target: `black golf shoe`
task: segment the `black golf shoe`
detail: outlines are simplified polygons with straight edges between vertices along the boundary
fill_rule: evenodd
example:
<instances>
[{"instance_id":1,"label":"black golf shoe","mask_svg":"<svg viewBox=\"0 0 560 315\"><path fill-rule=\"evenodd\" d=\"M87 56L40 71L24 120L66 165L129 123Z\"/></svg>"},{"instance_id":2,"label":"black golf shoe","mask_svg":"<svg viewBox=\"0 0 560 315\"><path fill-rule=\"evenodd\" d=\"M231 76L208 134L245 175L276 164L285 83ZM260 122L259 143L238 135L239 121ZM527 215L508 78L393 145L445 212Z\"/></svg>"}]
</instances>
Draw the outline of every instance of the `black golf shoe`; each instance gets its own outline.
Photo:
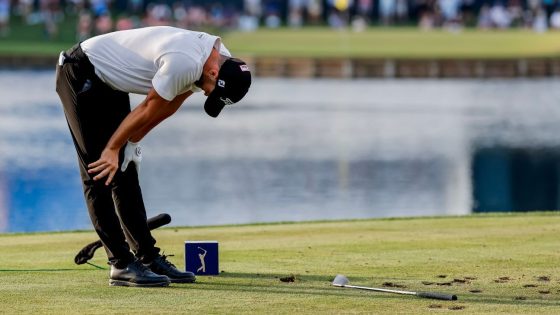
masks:
<instances>
[{"instance_id":1,"label":"black golf shoe","mask_svg":"<svg viewBox=\"0 0 560 315\"><path fill-rule=\"evenodd\" d=\"M151 269L150 270L157 274L164 275L168 277L172 283L190 283L195 282L196 278L194 273L188 271L184 272L177 269L176 266L167 260L167 256L163 255L159 255L150 263L144 265Z\"/></svg>"},{"instance_id":2,"label":"black golf shoe","mask_svg":"<svg viewBox=\"0 0 560 315\"><path fill-rule=\"evenodd\" d=\"M122 286L145 287L164 287L170 285L170 279L166 276L157 274L153 272L138 260L136 260L125 267L121 269L111 266L110 275L110 280L109 284L112 286Z\"/></svg>"}]
</instances>

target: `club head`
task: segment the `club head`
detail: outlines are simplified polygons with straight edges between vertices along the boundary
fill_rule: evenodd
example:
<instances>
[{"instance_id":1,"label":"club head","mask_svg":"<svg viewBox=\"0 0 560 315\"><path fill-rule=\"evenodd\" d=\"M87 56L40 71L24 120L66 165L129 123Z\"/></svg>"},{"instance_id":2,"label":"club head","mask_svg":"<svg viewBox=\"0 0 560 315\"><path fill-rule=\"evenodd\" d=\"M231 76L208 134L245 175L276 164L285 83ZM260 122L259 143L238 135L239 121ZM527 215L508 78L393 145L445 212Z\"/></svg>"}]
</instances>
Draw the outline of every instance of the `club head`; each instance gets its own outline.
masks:
<instances>
[{"instance_id":1,"label":"club head","mask_svg":"<svg viewBox=\"0 0 560 315\"><path fill-rule=\"evenodd\" d=\"M349 281L347 277L339 274L334 279L332 283L333 286L336 286L343 287L349 283Z\"/></svg>"}]
</instances>

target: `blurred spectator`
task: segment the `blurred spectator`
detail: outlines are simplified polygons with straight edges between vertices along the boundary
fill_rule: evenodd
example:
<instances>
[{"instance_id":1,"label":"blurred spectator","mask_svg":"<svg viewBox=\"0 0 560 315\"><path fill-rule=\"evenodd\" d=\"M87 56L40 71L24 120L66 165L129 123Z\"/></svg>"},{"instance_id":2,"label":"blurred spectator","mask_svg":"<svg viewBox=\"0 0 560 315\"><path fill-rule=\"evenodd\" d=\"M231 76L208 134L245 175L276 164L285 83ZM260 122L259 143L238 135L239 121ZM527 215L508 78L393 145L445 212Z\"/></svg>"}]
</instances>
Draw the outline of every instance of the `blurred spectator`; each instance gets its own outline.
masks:
<instances>
[{"instance_id":1,"label":"blurred spectator","mask_svg":"<svg viewBox=\"0 0 560 315\"><path fill-rule=\"evenodd\" d=\"M0 0L0 37L5 37L7 36L9 32L10 12L10 0Z\"/></svg>"},{"instance_id":2,"label":"blurred spectator","mask_svg":"<svg viewBox=\"0 0 560 315\"><path fill-rule=\"evenodd\" d=\"M353 5L353 0L329 0L330 11L328 19L328 24L333 28L343 28L347 26L349 22L350 17L349 16L349 12Z\"/></svg>"},{"instance_id":3,"label":"blurred spectator","mask_svg":"<svg viewBox=\"0 0 560 315\"><path fill-rule=\"evenodd\" d=\"M117 20L115 24L115 30L117 31L133 29L133 28L137 27L137 26L133 18L126 15L122 15L117 18Z\"/></svg>"},{"instance_id":4,"label":"blurred spectator","mask_svg":"<svg viewBox=\"0 0 560 315\"><path fill-rule=\"evenodd\" d=\"M492 28L492 20L490 14L490 9L487 5L483 5L480 10L480 12L478 18L477 27L481 29L488 29Z\"/></svg>"},{"instance_id":5,"label":"blurred spectator","mask_svg":"<svg viewBox=\"0 0 560 315\"><path fill-rule=\"evenodd\" d=\"M460 16L461 22L464 26L468 26L476 24L475 23L475 0L463 0L461 1L460 10Z\"/></svg>"},{"instance_id":6,"label":"blurred spectator","mask_svg":"<svg viewBox=\"0 0 560 315\"><path fill-rule=\"evenodd\" d=\"M173 5L173 17L176 22L176 26L178 27L187 29L189 26L187 14L187 11L185 7L182 2L178 1L176 1Z\"/></svg>"},{"instance_id":7,"label":"blurred spectator","mask_svg":"<svg viewBox=\"0 0 560 315\"><path fill-rule=\"evenodd\" d=\"M191 6L187 8L187 16L186 16L188 23L188 28L196 30L196 29L200 29L205 26L207 25L208 21L207 13L203 7L199 6Z\"/></svg>"},{"instance_id":8,"label":"blurred spectator","mask_svg":"<svg viewBox=\"0 0 560 315\"><path fill-rule=\"evenodd\" d=\"M372 14L373 10L373 6L374 4L373 0L357 0L356 7L356 14L367 22L369 23L371 19L370 18Z\"/></svg>"},{"instance_id":9,"label":"blurred spectator","mask_svg":"<svg viewBox=\"0 0 560 315\"><path fill-rule=\"evenodd\" d=\"M264 22L266 27L269 28L277 28L281 26L282 22L280 15L281 10L280 9L280 1L271 0L266 2L266 4L264 8Z\"/></svg>"},{"instance_id":10,"label":"blurred spectator","mask_svg":"<svg viewBox=\"0 0 560 315\"><path fill-rule=\"evenodd\" d=\"M511 19L509 13L502 4L495 4L490 10L490 12L489 12L492 25L493 26L500 29L504 29L509 27L511 22Z\"/></svg>"},{"instance_id":11,"label":"blurred spectator","mask_svg":"<svg viewBox=\"0 0 560 315\"><path fill-rule=\"evenodd\" d=\"M113 31L113 22L111 16L107 14L99 16L95 19L95 35L104 34Z\"/></svg>"},{"instance_id":12,"label":"blurred spectator","mask_svg":"<svg viewBox=\"0 0 560 315\"><path fill-rule=\"evenodd\" d=\"M29 24L29 18L30 16L33 12L33 0L19 0L14 3L15 8L15 14L16 14L22 17L25 22ZM8 0L8 4L10 1Z\"/></svg>"},{"instance_id":13,"label":"blurred spectator","mask_svg":"<svg viewBox=\"0 0 560 315\"><path fill-rule=\"evenodd\" d=\"M547 31L548 28L547 13L545 9L539 9L536 13L533 23L533 30L536 32L541 33Z\"/></svg>"},{"instance_id":14,"label":"blurred spectator","mask_svg":"<svg viewBox=\"0 0 560 315\"><path fill-rule=\"evenodd\" d=\"M508 3L508 9L509 15L511 20L510 25L517 26L524 26L525 22L524 21L524 14L521 0L509 0Z\"/></svg>"},{"instance_id":15,"label":"blurred spectator","mask_svg":"<svg viewBox=\"0 0 560 315\"><path fill-rule=\"evenodd\" d=\"M238 23L241 30L246 31L252 31L256 30L259 26L259 21L262 15L262 4L260 0L244 0L244 12L239 19Z\"/></svg>"},{"instance_id":16,"label":"blurred spectator","mask_svg":"<svg viewBox=\"0 0 560 315\"><path fill-rule=\"evenodd\" d=\"M244 8L245 14L250 16L255 17L259 20L262 15L262 4L261 0L244 0Z\"/></svg>"},{"instance_id":17,"label":"blurred spectator","mask_svg":"<svg viewBox=\"0 0 560 315\"><path fill-rule=\"evenodd\" d=\"M212 26L220 28L223 28L227 26L231 23L230 18L231 20L231 16L228 16L225 9L222 4L218 3L214 4L213 4L210 10L209 15L209 22ZM257 27L258 25L258 19L257 21Z\"/></svg>"},{"instance_id":18,"label":"blurred spectator","mask_svg":"<svg viewBox=\"0 0 560 315\"><path fill-rule=\"evenodd\" d=\"M108 15L110 13L109 10L109 5L108 0L89 0L89 1L93 14L96 18L104 15Z\"/></svg>"},{"instance_id":19,"label":"blurred spectator","mask_svg":"<svg viewBox=\"0 0 560 315\"><path fill-rule=\"evenodd\" d=\"M436 15L434 11L435 5L435 0L416 0L416 5L415 9L419 17L419 25L420 29L425 30L430 30L435 27L436 21Z\"/></svg>"},{"instance_id":20,"label":"blurred spectator","mask_svg":"<svg viewBox=\"0 0 560 315\"><path fill-rule=\"evenodd\" d=\"M388 25L392 24L396 11L396 0L379 0L379 12L381 23L384 25Z\"/></svg>"},{"instance_id":21,"label":"blurred spectator","mask_svg":"<svg viewBox=\"0 0 560 315\"><path fill-rule=\"evenodd\" d=\"M128 0L128 5L127 10L129 14L136 16L142 14L142 13L144 2L143 0Z\"/></svg>"},{"instance_id":22,"label":"blurred spectator","mask_svg":"<svg viewBox=\"0 0 560 315\"><path fill-rule=\"evenodd\" d=\"M482 29L503 29L513 27L522 27L540 32L547 31L549 27L553 29L560 29L560 10L555 9L560 0L240 0L234 1L216 0L17 0L0 0L0 36L4 36L8 33L11 13L19 16L30 25L43 24L46 38L57 38L59 25L67 13L77 20L76 35L79 41L101 33L138 27L158 25L171 25L188 29L220 29L235 28L248 31L255 30L259 27L276 28L284 24L291 27L298 28L310 25L328 25L333 28L347 28L350 24L354 31L363 31L371 25L409 25L415 22L422 30L428 30L438 27L446 27L453 30L468 26L475 26Z\"/></svg>"},{"instance_id":23,"label":"blurred spectator","mask_svg":"<svg viewBox=\"0 0 560 315\"><path fill-rule=\"evenodd\" d=\"M170 25L172 20L172 11L170 7L166 4L162 3L150 3L146 9L146 15L143 23L147 26L153 26ZM186 20L189 21L187 26L190 26L198 21L195 20L190 20L193 18L187 10ZM197 15L196 14L191 15Z\"/></svg>"},{"instance_id":24,"label":"blurred spectator","mask_svg":"<svg viewBox=\"0 0 560 315\"><path fill-rule=\"evenodd\" d=\"M43 22L45 34L48 39L53 39L57 37L58 33L58 23L63 17L62 13L59 6L59 1L55 0L39 0L40 10L40 17Z\"/></svg>"},{"instance_id":25,"label":"blurred spectator","mask_svg":"<svg viewBox=\"0 0 560 315\"><path fill-rule=\"evenodd\" d=\"M82 10L79 14L78 18L77 31L77 39L78 41L82 41L92 36L92 25L93 20L92 16L90 12L86 10Z\"/></svg>"},{"instance_id":26,"label":"blurred spectator","mask_svg":"<svg viewBox=\"0 0 560 315\"><path fill-rule=\"evenodd\" d=\"M407 0L396 0L395 4L395 8L396 20L401 23L402 23L406 22L408 14L408 4Z\"/></svg>"},{"instance_id":27,"label":"blurred spectator","mask_svg":"<svg viewBox=\"0 0 560 315\"><path fill-rule=\"evenodd\" d=\"M288 25L292 27L298 28L302 26L303 26L304 14L303 9L304 11L305 0L288 0Z\"/></svg>"},{"instance_id":28,"label":"blurred spectator","mask_svg":"<svg viewBox=\"0 0 560 315\"><path fill-rule=\"evenodd\" d=\"M449 27L453 27L459 25L459 18L460 0L438 0L438 5L442 15L443 21L443 25Z\"/></svg>"},{"instance_id":29,"label":"blurred spectator","mask_svg":"<svg viewBox=\"0 0 560 315\"><path fill-rule=\"evenodd\" d=\"M317 24L321 24L322 15L323 11L323 2L320 0L307 0L308 23L316 25Z\"/></svg>"},{"instance_id":30,"label":"blurred spectator","mask_svg":"<svg viewBox=\"0 0 560 315\"><path fill-rule=\"evenodd\" d=\"M556 5L556 0L542 0L542 6L544 10L546 20L548 20L551 16L554 11L555 11ZM537 15L540 15L541 13L542 12L537 12Z\"/></svg>"},{"instance_id":31,"label":"blurred spectator","mask_svg":"<svg viewBox=\"0 0 560 315\"><path fill-rule=\"evenodd\" d=\"M550 18L550 27L557 30L560 29L560 8L557 8L552 14Z\"/></svg>"}]
</instances>

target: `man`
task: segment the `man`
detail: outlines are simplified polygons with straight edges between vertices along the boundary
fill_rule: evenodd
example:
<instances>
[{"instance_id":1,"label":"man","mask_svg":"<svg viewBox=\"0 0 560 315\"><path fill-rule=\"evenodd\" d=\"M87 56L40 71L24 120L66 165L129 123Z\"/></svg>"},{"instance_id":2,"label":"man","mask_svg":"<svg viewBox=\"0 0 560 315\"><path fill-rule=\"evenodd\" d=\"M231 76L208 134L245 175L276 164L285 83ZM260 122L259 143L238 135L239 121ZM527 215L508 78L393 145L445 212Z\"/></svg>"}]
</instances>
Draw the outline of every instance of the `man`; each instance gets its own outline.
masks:
<instances>
[{"instance_id":1,"label":"man","mask_svg":"<svg viewBox=\"0 0 560 315\"><path fill-rule=\"evenodd\" d=\"M56 90L63 104L65 114L77 152L84 193L91 221L106 250L111 267L110 276L110 285L131 286L167 286L171 282L178 283L195 282L194 273L180 271L159 253L146 222L147 218L138 179L138 168L142 157L138 143L150 130L175 112L192 93L202 90L208 97L204 105L205 112L215 118L225 106L238 102L247 92L251 83L251 75L246 63L232 57L219 38L206 33L161 26L115 32L91 38L62 53L57 68ZM128 93L146 94L146 98L131 112Z\"/></svg>"}]
</instances>

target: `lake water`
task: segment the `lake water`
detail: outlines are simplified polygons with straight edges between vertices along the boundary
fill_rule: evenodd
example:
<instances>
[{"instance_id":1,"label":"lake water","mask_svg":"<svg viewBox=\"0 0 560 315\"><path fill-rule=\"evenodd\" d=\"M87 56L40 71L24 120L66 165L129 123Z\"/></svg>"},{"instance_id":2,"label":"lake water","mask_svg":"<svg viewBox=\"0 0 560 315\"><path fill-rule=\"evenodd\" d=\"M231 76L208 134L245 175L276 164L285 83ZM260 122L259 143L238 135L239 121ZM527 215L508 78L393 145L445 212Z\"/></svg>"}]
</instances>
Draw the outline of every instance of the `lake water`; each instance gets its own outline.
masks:
<instances>
[{"instance_id":1,"label":"lake water","mask_svg":"<svg viewBox=\"0 0 560 315\"><path fill-rule=\"evenodd\" d=\"M478 198L473 193L479 170L484 178L488 174L483 167L473 167L473 157L478 161L477 152L482 149L495 148L554 151L560 141L560 80L312 80L256 79L249 94L243 102L229 108L216 120L205 115L202 107L204 96L196 95L189 99L177 113L159 126L143 140L144 156L140 178L149 215L165 212L171 214L175 226L285 221L458 214L467 214L477 208ZM0 232L48 231L91 228L81 190L74 149L54 87L54 71L0 71ZM142 98L133 94L132 103L137 104Z\"/></svg>"}]
</instances>

